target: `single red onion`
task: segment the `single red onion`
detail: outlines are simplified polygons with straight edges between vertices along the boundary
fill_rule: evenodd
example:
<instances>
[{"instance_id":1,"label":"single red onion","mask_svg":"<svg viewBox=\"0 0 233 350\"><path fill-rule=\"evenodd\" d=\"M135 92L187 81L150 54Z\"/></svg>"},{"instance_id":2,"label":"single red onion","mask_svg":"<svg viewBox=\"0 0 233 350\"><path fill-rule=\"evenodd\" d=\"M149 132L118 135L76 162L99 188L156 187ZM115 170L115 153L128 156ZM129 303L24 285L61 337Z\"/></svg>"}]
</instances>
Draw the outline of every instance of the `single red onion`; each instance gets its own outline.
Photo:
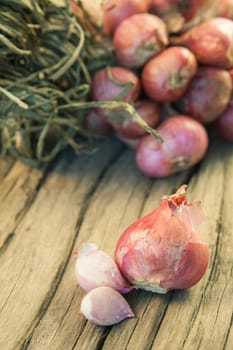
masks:
<instances>
[{"instance_id":1,"label":"single red onion","mask_svg":"<svg viewBox=\"0 0 233 350\"><path fill-rule=\"evenodd\" d=\"M152 13L159 16L160 17L164 20L167 25L167 26L169 33L174 33L179 32L182 28L184 24L185 20L180 11L177 5L177 0L151 0L150 11Z\"/></svg>"},{"instance_id":2,"label":"single red onion","mask_svg":"<svg viewBox=\"0 0 233 350\"><path fill-rule=\"evenodd\" d=\"M233 142L233 103L230 103L229 105L224 111L217 119L214 125L217 131L224 140L231 142Z\"/></svg>"},{"instance_id":3,"label":"single red onion","mask_svg":"<svg viewBox=\"0 0 233 350\"><path fill-rule=\"evenodd\" d=\"M222 113L229 103L232 91L232 82L230 74L228 71L222 69L211 67L200 67L194 78L192 80L187 90L179 100L174 103L180 113L186 114L205 124L213 122Z\"/></svg>"},{"instance_id":4,"label":"single red onion","mask_svg":"<svg viewBox=\"0 0 233 350\"><path fill-rule=\"evenodd\" d=\"M106 286L111 287L117 290L122 293L128 293L132 288L128 283L122 276L115 262L105 251L99 250L95 244L86 244L78 253L77 258L75 266L75 275L78 283L81 288L87 292L95 288L102 286Z\"/></svg>"},{"instance_id":5,"label":"single red onion","mask_svg":"<svg viewBox=\"0 0 233 350\"><path fill-rule=\"evenodd\" d=\"M135 316L129 305L122 295L114 289L110 287L99 287L92 290L84 296L82 301L80 311L86 318L92 322L97 325L104 326L109 326L118 323L127 318L133 317Z\"/></svg>"},{"instance_id":6,"label":"single red onion","mask_svg":"<svg viewBox=\"0 0 233 350\"><path fill-rule=\"evenodd\" d=\"M208 19L181 35L177 37L170 38L170 40L173 45L182 45L188 47L193 53L197 58L200 63L211 65L219 67L226 69L233 67L233 21L223 18L217 17L219 18L214 18Z\"/></svg>"},{"instance_id":7,"label":"single red onion","mask_svg":"<svg viewBox=\"0 0 233 350\"><path fill-rule=\"evenodd\" d=\"M115 50L117 61L121 64L130 67L140 67L146 63L151 58L163 50L168 44L168 35L165 23L157 16L147 13L136 14L129 17L120 23L116 29L113 39L113 46Z\"/></svg>"},{"instance_id":8,"label":"single red onion","mask_svg":"<svg viewBox=\"0 0 233 350\"><path fill-rule=\"evenodd\" d=\"M119 136L130 139L137 139L148 133L147 131L134 120L134 118L130 116L127 118L115 118L111 123L113 127ZM158 124L160 117L160 108L158 103L150 100L145 99L136 101L135 106L135 110L140 116L151 128L155 128Z\"/></svg>"},{"instance_id":9,"label":"single red onion","mask_svg":"<svg viewBox=\"0 0 233 350\"><path fill-rule=\"evenodd\" d=\"M199 203L189 203L186 198L185 193L185 187L183 184L174 195L164 197L158 207L150 213L131 224L124 232L119 239L115 251L115 259L122 273L135 287L161 293L165 293L171 289L183 289L190 288L202 278L207 268L209 260L209 250L207 245L202 241L201 237L196 230L198 225L203 221L203 214Z\"/></svg>"},{"instance_id":10,"label":"single red onion","mask_svg":"<svg viewBox=\"0 0 233 350\"><path fill-rule=\"evenodd\" d=\"M147 96L157 101L166 102L171 102L176 100L183 95L193 77L197 70L197 64L196 59L192 52L186 48L174 46L166 49L158 55L150 60L144 67L142 73L142 84Z\"/></svg>"},{"instance_id":11,"label":"single red onion","mask_svg":"<svg viewBox=\"0 0 233 350\"><path fill-rule=\"evenodd\" d=\"M108 0L103 4L103 8L105 12L104 21L104 32L109 35L112 35L119 24L125 19L135 14L140 13L144 13L148 12L151 0Z\"/></svg>"},{"instance_id":12,"label":"single red onion","mask_svg":"<svg viewBox=\"0 0 233 350\"><path fill-rule=\"evenodd\" d=\"M208 145L208 136L206 131L202 124L189 117L181 115L178 115L169 117L163 121L157 129L163 140L163 144L150 135L144 136L138 145L136 151L136 163L141 172L148 176L153 178L170 176L171 174L182 171L191 167L199 162L205 155Z\"/></svg>"}]
</instances>

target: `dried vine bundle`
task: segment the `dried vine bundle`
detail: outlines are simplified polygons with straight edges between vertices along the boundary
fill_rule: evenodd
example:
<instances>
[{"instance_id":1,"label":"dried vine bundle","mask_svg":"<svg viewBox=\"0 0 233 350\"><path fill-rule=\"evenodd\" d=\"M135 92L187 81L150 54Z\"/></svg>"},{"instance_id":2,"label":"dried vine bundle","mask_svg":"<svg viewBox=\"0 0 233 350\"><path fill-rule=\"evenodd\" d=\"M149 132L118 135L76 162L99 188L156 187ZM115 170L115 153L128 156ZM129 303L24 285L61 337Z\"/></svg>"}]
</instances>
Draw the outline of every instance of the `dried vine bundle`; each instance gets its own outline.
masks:
<instances>
[{"instance_id":1,"label":"dried vine bundle","mask_svg":"<svg viewBox=\"0 0 233 350\"><path fill-rule=\"evenodd\" d=\"M91 77L97 69L110 65L114 62L114 55L107 39L101 40L95 39L98 29L91 25L95 35L70 10L71 0L2 0L0 7L0 140L1 154L10 154L19 159L26 161L48 161L54 158L65 146L70 145L78 152L87 146L82 136L87 134L82 126L82 119L86 109L95 106L115 108L118 103L101 103L89 102L89 97ZM135 112L132 106L123 103L123 107L140 119Z\"/></svg>"},{"instance_id":2,"label":"dried vine bundle","mask_svg":"<svg viewBox=\"0 0 233 350\"><path fill-rule=\"evenodd\" d=\"M90 84L90 73L96 68L93 64L94 46L90 33L84 32L83 28L70 13L69 8L70 1L43 1L25 0L17 1L2 1L0 17L1 29L0 38L1 44L0 63L0 105L1 117L0 121L1 139L1 154L9 153L18 158L25 159L51 160L63 148L68 144L78 150L83 146L75 140L75 135L82 133L81 121L83 113L81 109L60 111L59 107L70 104L75 101L86 101L88 96ZM99 62L106 63L104 55L107 51L101 51L95 62L97 68ZM52 136L53 141L49 142Z\"/></svg>"}]
</instances>

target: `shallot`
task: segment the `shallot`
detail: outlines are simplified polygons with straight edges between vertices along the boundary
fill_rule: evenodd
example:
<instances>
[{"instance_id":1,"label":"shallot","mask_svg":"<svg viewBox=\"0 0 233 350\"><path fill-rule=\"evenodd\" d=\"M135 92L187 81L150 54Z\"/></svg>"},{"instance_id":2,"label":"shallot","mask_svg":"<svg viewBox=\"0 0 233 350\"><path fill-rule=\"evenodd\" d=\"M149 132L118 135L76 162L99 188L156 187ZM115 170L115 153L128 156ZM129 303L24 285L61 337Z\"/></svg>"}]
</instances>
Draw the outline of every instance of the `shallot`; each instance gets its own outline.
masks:
<instances>
[{"instance_id":1,"label":"shallot","mask_svg":"<svg viewBox=\"0 0 233 350\"><path fill-rule=\"evenodd\" d=\"M113 133L113 129L112 127L99 111L98 109L91 109L85 114L83 120L83 124L84 128L90 132L94 133L98 135L102 135L105 136L110 134Z\"/></svg>"},{"instance_id":2,"label":"shallot","mask_svg":"<svg viewBox=\"0 0 233 350\"><path fill-rule=\"evenodd\" d=\"M108 0L103 4L103 8L105 12L104 21L104 32L107 34L112 35L119 24L125 19L129 17L134 14L140 13L144 13L148 12L151 0Z\"/></svg>"},{"instance_id":3,"label":"shallot","mask_svg":"<svg viewBox=\"0 0 233 350\"><path fill-rule=\"evenodd\" d=\"M128 118L118 118L112 119L111 125L113 126L118 135L124 138L133 139L137 139L141 137L147 133L145 129L136 122L133 118L129 116ZM140 116L151 128L155 128L159 122L160 116L160 108L158 103L154 101L147 99L143 99L145 100L140 100L136 101L135 106L135 110Z\"/></svg>"},{"instance_id":4,"label":"shallot","mask_svg":"<svg viewBox=\"0 0 233 350\"><path fill-rule=\"evenodd\" d=\"M96 72L92 80L91 89L92 99L95 101L114 101L114 100L132 103L136 101L141 91L141 85L138 76L131 70L127 68L116 66L104 68ZM113 116L114 119L116 119L116 113L118 113L118 118L120 118L122 114L124 118L130 114L121 108L117 108L113 111L108 109L98 108L97 110L99 114L106 118ZM106 121L110 121L107 118Z\"/></svg>"},{"instance_id":5,"label":"shallot","mask_svg":"<svg viewBox=\"0 0 233 350\"><path fill-rule=\"evenodd\" d=\"M203 219L203 214L200 206L200 202L192 204L187 201L185 194L185 185L182 185L174 195L164 197L158 207L144 217L138 219L127 228L119 238L115 251L115 259L122 273L136 288L140 288L160 293L165 293L171 289L185 289L190 287L197 283L203 276L207 268L209 260L209 251L208 247L202 240L196 229Z\"/></svg>"},{"instance_id":6,"label":"shallot","mask_svg":"<svg viewBox=\"0 0 233 350\"><path fill-rule=\"evenodd\" d=\"M164 49L168 44L168 35L165 23L157 16L147 13L142 14L136 14L129 17L120 23L116 29L113 39L113 44L116 54L117 61L122 64L129 67L140 67L148 61L153 56L154 56Z\"/></svg>"},{"instance_id":7,"label":"shallot","mask_svg":"<svg viewBox=\"0 0 233 350\"><path fill-rule=\"evenodd\" d=\"M89 291L97 287L104 286L112 287L122 293L128 293L132 288L124 278L121 274L115 262L105 251L99 250L95 244L86 244L78 253L77 258L75 266L75 275L78 283L81 288L86 291Z\"/></svg>"},{"instance_id":8,"label":"shallot","mask_svg":"<svg viewBox=\"0 0 233 350\"><path fill-rule=\"evenodd\" d=\"M139 79L135 73L131 70L123 67L117 66L113 66L106 68L100 69L93 77L91 86L92 94L92 99L96 101L112 101L117 99L122 101L131 103L135 101L138 97L140 93L141 86L140 85Z\"/></svg>"},{"instance_id":9,"label":"shallot","mask_svg":"<svg viewBox=\"0 0 233 350\"><path fill-rule=\"evenodd\" d=\"M189 115L192 117L205 124L212 122L222 113L229 103L232 91L232 80L230 74L227 70L211 67L200 67L197 73L191 82L187 90L179 100L175 102L176 107L181 113Z\"/></svg>"},{"instance_id":10,"label":"shallot","mask_svg":"<svg viewBox=\"0 0 233 350\"><path fill-rule=\"evenodd\" d=\"M181 13L184 17L187 23L187 21L189 21L193 20L193 19L197 21L197 17L200 16L204 16L204 14L209 8L212 5L213 1L214 0L176 0L176 2L177 6Z\"/></svg>"},{"instance_id":11,"label":"shallot","mask_svg":"<svg viewBox=\"0 0 233 350\"><path fill-rule=\"evenodd\" d=\"M233 103L230 103L229 105L224 111L217 119L215 123L215 127L220 136L225 140L231 142L233 142Z\"/></svg>"},{"instance_id":12,"label":"shallot","mask_svg":"<svg viewBox=\"0 0 233 350\"><path fill-rule=\"evenodd\" d=\"M174 33L179 32L182 28L184 24L185 20L180 11L177 5L177 1L175 0L151 0L150 11L151 12L157 15L163 19L167 25L168 31L170 33Z\"/></svg>"},{"instance_id":13,"label":"shallot","mask_svg":"<svg viewBox=\"0 0 233 350\"><path fill-rule=\"evenodd\" d=\"M174 101L183 95L193 77L197 70L197 64L196 59L192 52L186 48L174 46L163 50L160 54L153 58L144 66L142 74L142 84L147 95L154 100L162 102L169 102Z\"/></svg>"},{"instance_id":14,"label":"shallot","mask_svg":"<svg viewBox=\"0 0 233 350\"><path fill-rule=\"evenodd\" d=\"M226 69L233 67L233 23L230 19L217 17L215 18L208 19L179 36L171 38L170 40L173 45L182 45L188 47L195 55L200 63L211 65L219 67Z\"/></svg>"},{"instance_id":15,"label":"shallot","mask_svg":"<svg viewBox=\"0 0 233 350\"><path fill-rule=\"evenodd\" d=\"M97 325L104 326L109 326L118 323L127 318L134 317L134 314L129 305L122 295L114 289L110 287L103 286L94 289L85 295L81 303L80 311L86 318L92 322Z\"/></svg>"},{"instance_id":16,"label":"shallot","mask_svg":"<svg viewBox=\"0 0 233 350\"><path fill-rule=\"evenodd\" d=\"M199 162L204 156L207 150L208 144L208 136L205 128L197 121L189 117L181 115L175 115L164 120L157 129L163 140L163 144L150 135L144 136L139 143L136 150L136 163L141 172L148 176L153 178L170 176L171 174L182 171L191 167Z\"/></svg>"}]
</instances>

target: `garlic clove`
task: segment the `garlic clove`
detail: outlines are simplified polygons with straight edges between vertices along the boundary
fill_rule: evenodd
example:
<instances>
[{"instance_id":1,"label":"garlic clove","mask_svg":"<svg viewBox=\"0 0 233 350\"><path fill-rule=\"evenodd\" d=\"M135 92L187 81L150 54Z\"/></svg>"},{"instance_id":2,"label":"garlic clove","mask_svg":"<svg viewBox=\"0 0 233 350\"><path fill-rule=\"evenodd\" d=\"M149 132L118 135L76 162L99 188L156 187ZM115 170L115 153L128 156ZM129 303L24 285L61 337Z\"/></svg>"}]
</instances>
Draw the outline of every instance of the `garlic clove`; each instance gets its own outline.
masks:
<instances>
[{"instance_id":1,"label":"garlic clove","mask_svg":"<svg viewBox=\"0 0 233 350\"><path fill-rule=\"evenodd\" d=\"M103 286L94 289L85 295L81 303L80 311L86 318L92 322L97 325L106 326L112 325L118 323L127 318L133 317L135 316L129 305L122 295L114 289L110 287Z\"/></svg>"},{"instance_id":2,"label":"garlic clove","mask_svg":"<svg viewBox=\"0 0 233 350\"><path fill-rule=\"evenodd\" d=\"M113 288L117 290L121 293L125 293L129 292L132 288L129 284L121 274L118 267L114 261L105 251L99 250L95 244L90 243L84 246L78 253L76 262L75 267L75 273L76 279L81 288L87 292L95 288L102 286L108 286Z\"/></svg>"}]
</instances>

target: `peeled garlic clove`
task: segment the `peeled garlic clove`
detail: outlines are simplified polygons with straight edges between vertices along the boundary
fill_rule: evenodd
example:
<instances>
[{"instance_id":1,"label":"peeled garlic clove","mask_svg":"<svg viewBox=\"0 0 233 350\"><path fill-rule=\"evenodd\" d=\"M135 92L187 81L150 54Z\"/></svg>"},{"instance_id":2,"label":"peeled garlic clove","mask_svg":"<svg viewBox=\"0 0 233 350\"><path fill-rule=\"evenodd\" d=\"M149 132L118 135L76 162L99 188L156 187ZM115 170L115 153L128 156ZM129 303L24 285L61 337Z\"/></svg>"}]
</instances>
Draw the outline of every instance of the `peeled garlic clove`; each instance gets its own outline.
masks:
<instances>
[{"instance_id":1,"label":"peeled garlic clove","mask_svg":"<svg viewBox=\"0 0 233 350\"><path fill-rule=\"evenodd\" d=\"M127 318L133 317L135 316L129 305L122 295L114 289L110 287L99 287L92 290L84 296L81 305L80 311L88 320L92 321L95 325L107 326L112 325L118 323Z\"/></svg>"},{"instance_id":2,"label":"peeled garlic clove","mask_svg":"<svg viewBox=\"0 0 233 350\"><path fill-rule=\"evenodd\" d=\"M157 208L147 215L139 219L127 228L118 241L115 252L115 259L121 272L135 287L161 293L165 293L171 289L183 289L191 287L202 278L207 268L209 260L209 251L208 247L202 240L196 229L203 219L203 214L199 203L188 203L185 194L185 186L183 186L173 195L164 197Z\"/></svg>"},{"instance_id":3,"label":"peeled garlic clove","mask_svg":"<svg viewBox=\"0 0 233 350\"><path fill-rule=\"evenodd\" d=\"M83 247L78 253L76 262L75 267L75 274L77 281L81 288L87 292L95 288L102 286L106 286L111 287L117 290L121 293L125 293L129 292L132 288L128 283L122 276L119 269L114 261L107 253L103 251L98 249L96 245L90 243Z\"/></svg>"}]
</instances>

